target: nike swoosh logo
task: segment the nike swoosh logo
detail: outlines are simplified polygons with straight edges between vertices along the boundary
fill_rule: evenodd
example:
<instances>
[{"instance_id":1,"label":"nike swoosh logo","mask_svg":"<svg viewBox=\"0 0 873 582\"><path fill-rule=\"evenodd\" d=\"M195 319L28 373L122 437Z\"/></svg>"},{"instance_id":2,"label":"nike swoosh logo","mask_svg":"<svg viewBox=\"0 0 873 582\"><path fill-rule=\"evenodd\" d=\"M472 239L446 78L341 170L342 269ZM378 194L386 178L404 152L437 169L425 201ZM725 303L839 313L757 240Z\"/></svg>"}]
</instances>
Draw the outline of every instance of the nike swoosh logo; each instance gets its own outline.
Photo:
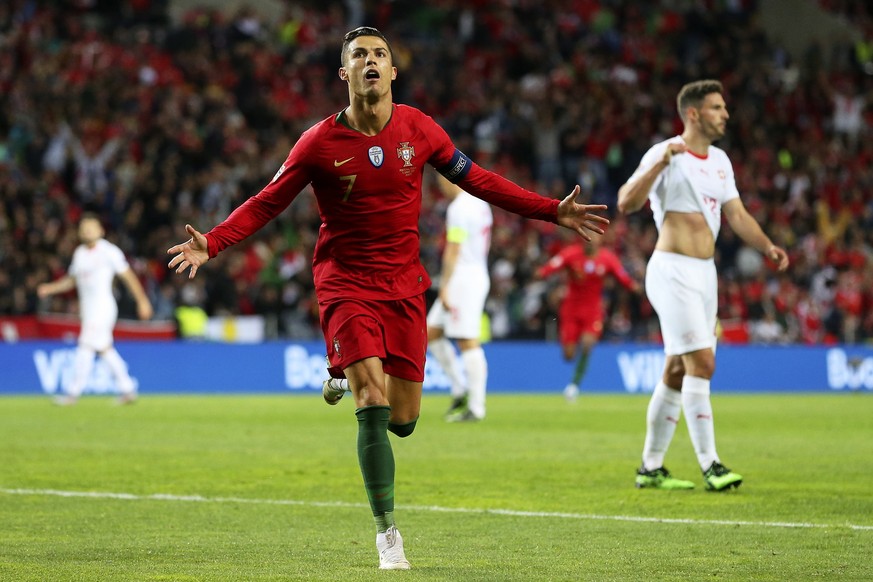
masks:
<instances>
[{"instance_id":1,"label":"nike swoosh logo","mask_svg":"<svg viewBox=\"0 0 873 582\"><path fill-rule=\"evenodd\" d=\"M339 167L350 161L355 158L354 157L354 156L342 161L340 161L334 160L334 165L335 167Z\"/></svg>"}]
</instances>

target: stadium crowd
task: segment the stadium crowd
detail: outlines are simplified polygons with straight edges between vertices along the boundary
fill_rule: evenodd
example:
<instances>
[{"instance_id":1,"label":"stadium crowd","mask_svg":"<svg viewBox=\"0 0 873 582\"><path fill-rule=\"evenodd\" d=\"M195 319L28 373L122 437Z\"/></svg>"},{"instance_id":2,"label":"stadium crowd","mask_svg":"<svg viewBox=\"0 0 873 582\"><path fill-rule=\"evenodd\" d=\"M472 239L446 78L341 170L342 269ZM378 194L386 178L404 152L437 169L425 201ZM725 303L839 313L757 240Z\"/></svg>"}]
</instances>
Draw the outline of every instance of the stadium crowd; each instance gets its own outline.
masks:
<instances>
[{"instance_id":1,"label":"stadium crowd","mask_svg":"<svg viewBox=\"0 0 873 582\"><path fill-rule=\"evenodd\" d=\"M399 72L393 95L437 118L461 149L484 165L533 190L558 197L579 183L589 201L609 204L613 222L605 240L639 281L657 236L647 211L628 218L615 214L616 192L650 144L682 131L673 100L683 82L714 77L724 82L731 119L721 147L729 151L745 204L773 238L790 251L792 267L780 276L724 226L717 246L721 318L728 337L764 343L873 341L873 128L873 16L864 2L820 1L821 7L851 19L861 39L836 41L827 49L814 44L800 57L792 56L761 29L755 2L586 0L381 2L331 1L286 2L283 17L269 20L248 6L228 15L214 9L192 9L178 22L171 21L166 0L48 2L9 0L0 4L0 316L75 311L75 294L38 301L35 287L64 273L76 244L76 221L83 210L96 210L105 222L109 239L123 248L151 298L157 318L172 319L180 306L201 306L208 314L264 314L271 337L314 339L320 335L309 262L320 222L313 196L301 196L276 221L205 269L194 282L170 275L165 252L189 223L205 232L272 178L301 130L347 105L347 88L337 77L342 33L364 22L381 30L391 39ZM492 290L487 306L494 338L553 338L561 285L536 279L534 272L558 248L574 241L552 224L522 220L496 208L491 257ZM645 299L608 285L606 340L658 341L658 320ZM438 274L445 202L432 181L427 186L421 221L423 259L430 273ZM135 313L131 298L121 297L121 317Z\"/></svg>"}]
</instances>

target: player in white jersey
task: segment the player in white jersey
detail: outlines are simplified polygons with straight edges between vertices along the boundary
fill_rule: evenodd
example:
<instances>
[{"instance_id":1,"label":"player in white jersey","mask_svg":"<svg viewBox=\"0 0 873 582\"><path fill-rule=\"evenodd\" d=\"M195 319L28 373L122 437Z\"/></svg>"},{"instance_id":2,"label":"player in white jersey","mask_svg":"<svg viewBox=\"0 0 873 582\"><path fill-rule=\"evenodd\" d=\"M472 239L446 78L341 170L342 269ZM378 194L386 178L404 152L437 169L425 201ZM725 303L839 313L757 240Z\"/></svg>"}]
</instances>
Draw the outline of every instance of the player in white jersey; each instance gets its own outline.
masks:
<instances>
[{"instance_id":1,"label":"player in white jersey","mask_svg":"<svg viewBox=\"0 0 873 582\"><path fill-rule=\"evenodd\" d=\"M79 223L78 233L81 244L75 249L68 273L55 281L39 285L36 292L40 298L68 291L76 287L79 299L81 327L74 363L74 375L65 395L55 399L56 403L63 405L74 404L81 394L94 363L95 355L99 354L110 370L121 393L118 402L122 404L133 402L136 398L136 389L127 369L127 365L115 349L113 343L113 329L117 320L118 310L113 291L113 281L116 275L122 280L136 300L139 319L150 319L153 313L151 304L139 281L119 248L103 238L104 232L98 217L91 214L84 214Z\"/></svg>"},{"instance_id":2,"label":"player in white jersey","mask_svg":"<svg viewBox=\"0 0 873 582\"><path fill-rule=\"evenodd\" d=\"M476 421L484 418L487 377L487 361L480 343L484 307L490 287L487 258L489 251L493 218L490 206L484 201L469 194L439 175L438 183L445 196L451 201L447 208L446 225L446 243L442 258L439 295L427 316L428 336L428 347L450 380L452 403L446 417L449 421ZM459 358L450 340L455 340L460 351Z\"/></svg>"},{"instance_id":3,"label":"player in white jersey","mask_svg":"<svg viewBox=\"0 0 873 582\"><path fill-rule=\"evenodd\" d=\"M710 398L710 382L715 369L715 334L717 311L717 275L713 257L722 214L741 240L765 255L783 272L790 263L786 251L773 243L746 209L737 192L732 166L725 152L711 144L724 135L728 115L721 83L712 79L686 84L677 97L678 110L684 124L683 133L653 146L643 157L639 167L618 192L618 209L624 213L636 212L649 200L659 234L655 249L647 267L645 292L659 316L666 357L663 377L654 390L647 412L647 429L641 468L637 471L636 486L666 489L691 489L694 482L673 478L662 465L682 409L707 489L717 491L739 486L743 478L722 465L716 450Z\"/></svg>"}]
</instances>

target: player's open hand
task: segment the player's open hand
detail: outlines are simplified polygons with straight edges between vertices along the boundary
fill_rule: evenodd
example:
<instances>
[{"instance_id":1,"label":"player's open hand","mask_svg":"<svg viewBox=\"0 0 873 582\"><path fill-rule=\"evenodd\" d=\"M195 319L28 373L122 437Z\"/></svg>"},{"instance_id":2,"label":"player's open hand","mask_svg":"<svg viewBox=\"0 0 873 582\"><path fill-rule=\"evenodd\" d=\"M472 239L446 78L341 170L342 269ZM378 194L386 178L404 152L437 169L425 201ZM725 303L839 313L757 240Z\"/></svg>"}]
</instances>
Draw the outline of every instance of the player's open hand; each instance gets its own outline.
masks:
<instances>
[{"instance_id":1,"label":"player's open hand","mask_svg":"<svg viewBox=\"0 0 873 582\"><path fill-rule=\"evenodd\" d=\"M600 204L594 205L579 204L574 201L581 191L580 185L576 185L573 191L559 203L557 210L557 220L558 224L575 231L587 240L591 240L590 232L602 235L604 231L604 227L609 224L609 219L593 213L597 211L605 211L608 206Z\"/></svg>"},{"instance_id":2,"label":"player's open hand","mask_svg":"<svg viewBox=\"0 0 873 582\"><path fill-rule=\"evenodd\" d=\"M168 268L175 269L175 273L182 273L190 267L188 278L190 279L194 278L199 267L206 263L209 259L207 241L204 235L199 232L190 225L186 225L186 231L192 236L189 240L185 242L174 246L168 249L167 253L171 255L175 255L168 264Z\"/></svg>"}]
</instances>

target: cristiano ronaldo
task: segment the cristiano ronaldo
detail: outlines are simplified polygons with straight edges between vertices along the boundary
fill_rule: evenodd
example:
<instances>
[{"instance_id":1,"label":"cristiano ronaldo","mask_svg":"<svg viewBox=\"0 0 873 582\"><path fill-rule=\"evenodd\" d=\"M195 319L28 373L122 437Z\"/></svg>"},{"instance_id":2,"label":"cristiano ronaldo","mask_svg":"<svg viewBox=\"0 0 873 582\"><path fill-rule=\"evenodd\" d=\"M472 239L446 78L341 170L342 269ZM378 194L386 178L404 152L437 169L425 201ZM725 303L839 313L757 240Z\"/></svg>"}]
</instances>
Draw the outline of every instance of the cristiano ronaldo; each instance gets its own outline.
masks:
<instances>
[{"instance_id":1,"label":"cristiano ronaldo","mask_svg":"<svg viewBox=\"0 0 873 582\"><path fill-rule=\"evenodd\" d=\"M446 132L430 117L415 108L392 102L392 82L398 74L387 38L377 29L362 26L344 35L339 76L348 86L349 106L302 133L270 183L232 212L225 221L203 234L186 224L189 240L170 248L169 268L193 278L201 266L224 249L245 239L280 214L309 183L316 197L321 221L312 267L331 377L348 379L358 424L357 449L361 473L377 528L376 543L381 569L409 569L402 541L394 522L394 458L387 432L402 438L411 435L419 416L427 341L425 293L431 282L420 261L418 224L421 208L423 171L426 163L476 197L524 217L549 221L570 228L587 240L602 233L608 220L597 214L606 206L576 204L579 185L562 201L533 193L479 166L455 147Z\"/></svg>"}]
</instances>

